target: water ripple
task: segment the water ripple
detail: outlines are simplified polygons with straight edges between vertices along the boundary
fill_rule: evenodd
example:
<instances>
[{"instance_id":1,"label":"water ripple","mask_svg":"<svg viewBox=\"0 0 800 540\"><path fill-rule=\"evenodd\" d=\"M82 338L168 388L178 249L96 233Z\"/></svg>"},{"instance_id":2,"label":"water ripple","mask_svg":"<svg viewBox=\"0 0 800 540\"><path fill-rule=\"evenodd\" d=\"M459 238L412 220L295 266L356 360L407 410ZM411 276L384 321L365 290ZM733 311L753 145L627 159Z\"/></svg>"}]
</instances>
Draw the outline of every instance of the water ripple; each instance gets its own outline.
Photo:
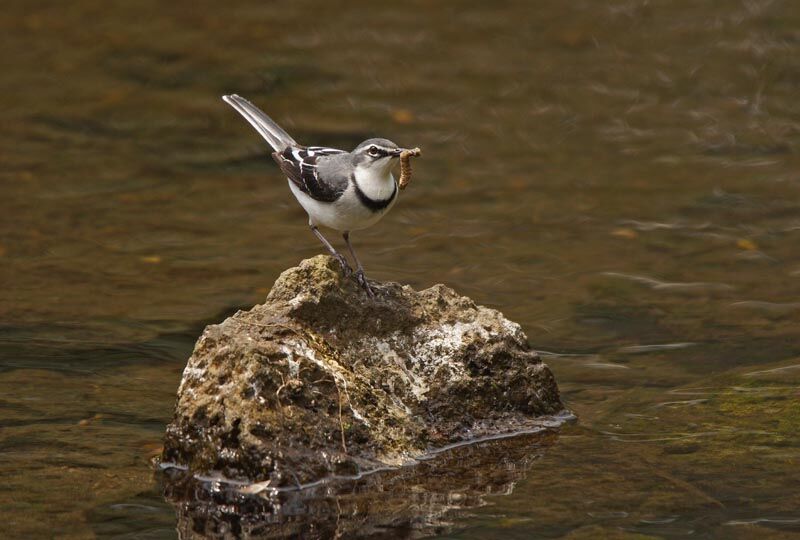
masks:
<instances>
[{"instance_id":1,"label":"water ripple","mask_svg":"<svg viewBox=\"0 0 800 540\"><path fill-rule=\"evenodd\" d=\"M734 289L730 284L710 282L667 282L644 276L615 272L603 272L602 275L615 278L623 279L647 286L654 290L665 290L679 292L711 292L730 291Z\"/></svg>"},{"instance_id":2,"label":"water ripple","mask_svg":"<svg viewBox=\"0 0 800 540\"><path fill-rule=\"evenodd\" d=\"M628 354L636 354L674 350L683 349L697 345L696 343L690 342L678 342L674 343L656 344L644 345L628 346L618 349L618 352Z\"/></svg>"},{"instance_id":3,"label":"water ripple","mask_svg":"<svg viewBox=\"0 0 800 540\"><path fill-rule=\"evenodd\" d=\"M741 301L730 304L730 307L738 307L749 308L777 314L793 312L800 310L800 302L789 302L785 303L749 300L751 301Z\"/></svg>"},{"instance_id":4,"label":"water ripple","mask_svg":"<svg viewBox=\"0 0 800 540\"><path fill-rule=\"evenodd\" d=\"M602 369L631 369L630 367L618 364L611 363L597 362L585 363L584 366L588 367L592 367Z\"/></svg>"},{"instance_id":5,"label":"water ripple","mask_svg":"<svg viewBox=\"0 0 800 540\"><path fill-rule=\"evenodd\" d=\"M687 406L691 406L707 402L710 400L707 398L701 398L699 399L687 400L679 401L675 401L663 402L653 405L654 408L671 407Z\"/></svg>"},{"instance_id":6,"label":"water ripple","mask_svg":"<svg viewBox=\"0 0 800 540\"><path fill-rule=\"evenodd\" d=\"M722 524L728 526L752 525L761 523L776 524L795 524L800 523L800 518L768 518L758 518L739 520L731 520Z\"/></svg>"},{"instance_id":7,"label":"water ripple","mask_svg":"<svg viewBox=\"0 0 800 540\"><path fill-rule=\"evenodd\" d=\"M800 364L792 364L794 365L785 366L772 369L755 371L746 373L743 375L749 377L760 375L767 374L781 373L789 371L800 370Z\"/></svg>"}]
</instances>

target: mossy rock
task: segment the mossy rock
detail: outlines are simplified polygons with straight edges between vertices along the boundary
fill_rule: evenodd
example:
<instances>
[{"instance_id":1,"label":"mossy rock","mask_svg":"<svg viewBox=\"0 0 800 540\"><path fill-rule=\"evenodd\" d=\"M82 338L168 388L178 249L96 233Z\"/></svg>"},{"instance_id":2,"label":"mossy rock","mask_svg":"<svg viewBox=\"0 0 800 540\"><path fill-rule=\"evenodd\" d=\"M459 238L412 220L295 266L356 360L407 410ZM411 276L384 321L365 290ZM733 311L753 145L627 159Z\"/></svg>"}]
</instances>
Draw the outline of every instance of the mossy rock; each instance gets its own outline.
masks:
<instances>
[{"instance_id":1,"label":"mossy rock","mask_svg":"<svg viewBox=\"0 0 800 540\"><path fill-rule=\"evenodd\" d=\"M281 274L264 303L205 329L183 373L174 418L167 430L162 462L186 467L193 472L279 486L305 484L330 475L351 475L380 467L400 465L436 449L459 442L537 427L547 416L565 413L552 373L530 347L520 327L495 310L482 307L441 284L419 292L395 283L372 284L378 295L372 300L350 279L343 277L334 258L319 255Z\"/></svg>"}]
</instances>

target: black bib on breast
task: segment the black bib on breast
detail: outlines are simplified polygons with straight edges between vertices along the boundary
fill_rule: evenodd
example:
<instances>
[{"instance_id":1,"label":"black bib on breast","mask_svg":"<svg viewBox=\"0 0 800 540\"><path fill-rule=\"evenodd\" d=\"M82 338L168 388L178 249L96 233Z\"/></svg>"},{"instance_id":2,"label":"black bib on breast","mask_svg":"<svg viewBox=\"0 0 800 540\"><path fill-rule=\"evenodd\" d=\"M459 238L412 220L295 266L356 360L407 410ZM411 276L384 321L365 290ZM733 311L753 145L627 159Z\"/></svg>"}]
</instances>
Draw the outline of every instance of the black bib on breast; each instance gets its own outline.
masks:
<instances>
[{"instance_id":1,"label":"black bib on breast","mask_svg":"<svg viewBox=\"0 0 800 540\"><path fill-rule=\"evenodd\" d=\"M355 175L351 175L351 181L354 187L356 195L361 203L366 207L373 212L377 212L386 209L393 201L396 198L398 190L396 182L395 183L393 192L387 199L373 199L369 197L362 191L355 178Z\"/></svg>"}]
</instances>

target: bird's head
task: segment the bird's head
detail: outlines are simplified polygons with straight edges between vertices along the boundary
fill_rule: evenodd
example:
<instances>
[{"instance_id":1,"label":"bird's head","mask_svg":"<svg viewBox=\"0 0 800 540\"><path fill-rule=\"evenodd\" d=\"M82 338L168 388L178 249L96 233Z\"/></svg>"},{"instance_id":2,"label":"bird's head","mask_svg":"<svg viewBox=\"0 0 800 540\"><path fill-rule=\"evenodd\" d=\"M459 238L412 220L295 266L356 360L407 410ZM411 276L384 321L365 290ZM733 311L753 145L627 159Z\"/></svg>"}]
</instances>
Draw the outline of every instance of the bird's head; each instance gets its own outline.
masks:
<instances>
[{"instance_id":1,"label":"bird's head","mask_svg":"<svg viewBox=\"0 0 800 540\"><path fill-rule=\"evenodd\" d=\"M404 149L393 142L382 138L372 138L365 141L358 145L352 153L353 157L353 165L357 168L361 168L383 174L388 173Z\"/></svg>"}]
</instances>

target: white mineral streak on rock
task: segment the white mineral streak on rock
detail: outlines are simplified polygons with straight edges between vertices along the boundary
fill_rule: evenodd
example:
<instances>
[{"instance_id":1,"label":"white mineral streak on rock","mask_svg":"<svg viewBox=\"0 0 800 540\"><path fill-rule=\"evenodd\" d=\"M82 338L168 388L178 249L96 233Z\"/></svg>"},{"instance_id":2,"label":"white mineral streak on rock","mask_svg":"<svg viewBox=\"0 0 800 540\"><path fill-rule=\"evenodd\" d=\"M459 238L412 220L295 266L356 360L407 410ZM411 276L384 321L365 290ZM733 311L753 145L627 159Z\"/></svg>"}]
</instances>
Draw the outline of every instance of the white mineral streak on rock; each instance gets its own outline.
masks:
<instances>
[{"instance_id":1,"label":"white mineral streak on rock","mask_svg":"<svg viewBox=\"0 0 800 540\"><path fill-rule=\"evenodd\" d=\"M512 335L514 339L518 342L522 342L527 341L520 325L505 318L501 316L498 311L500 323L503 329L507 332Z\"/></svg>"},{"instance_id":2,"label":"white mineral streak on rock","mask_svg":"<svg viewBox=\"0 0 800 540\"><path fill-rule=\"evenodd\" d=\"M348 375L340 364L332 359L327 358L324 360L319 359L314 349L310 347L303 340L298 340L293 344L298 350L293 350L291 346L282 345L278 348L286 355L291 370L291 364L295 364L299 375L299 362L294 360L295 356L304 357L316 364L323 372L329 372L335 377L337 386L341 389L342 395L352 413L354 418L358 419L363 422L368 426L370 425L364 416L355 408L347 390L347 381Z\"/></svg>"},{"instance_id":3,"label":"white mineral streak on rock","mask_svg":"<svg viewBox=\"0 0 800 540\"><path fill-rule=\"evenodd\" d=\"M292 307L297 307L303 304L307 301L311 299L310 294L303 292L294 297L287 302Z\"/></svg>"},{"instance_id":4,"label":"white mineral streak on rock","mask_svg":"<svg viewBox=\"0 0 800 540\"><path fill-rule=\"evenodd\" d=\"M415 344L412 349L413 353L412 359L417 365L419 370L427 377L433 378L442 370L447 370L449 377L464 377L464 366L453 361L459 351L463 350L476 336L483 339L489 338L489 333L480 325L473 322L465 323L460 321L453 324L444 324L437 327L424 326L416 328L412 340Z\"/></svg>"},{"instance_id":5,"label":"white mineral streak on rock","mask_svg":"<svg viewBox=\"0 0 800 540\"><path fill-rule=\"evenodd\" d=\"M378 340L373 338L365 344L365 348L374 348L389 362L397 366L398 371L410 391L418 401L422 400L429 387L423 377L415 374L406 367L405 360L397 354L390 344L385 341ZM410 415L411 411L405 403L399 402L403 409Z\"/></svg>"},{"instance_id":6,"label":"white mineral streak on rock","mask_svg":"<svg viewBox=\"0 0 800 540\"><path fill-rule=\"evenodd\" d=\"M300 363L294 359L293 355L289 355L287 358L287 364L289 371L290 377L295 378L299 376Z\"/></svg>"},{"instance_id":7,"label":"white mineral streak on rock","mask_svg":"<svg viewBox=\"0 0 800 540\"><path fill-rule=\"evenodd\" d=\"M349 402L349 406L352 413L354 417L369 427L371 426L370 422L355 408L353 407L351 402Z\"/></svg>"},{"instance_id":8,"label":"white mineral streak on rock","mask_svg":"<svg viewBox=\"0 0 800 540\"><path fill-rule=\"evenodd\" d=\"M202 379L206 372L205 369L194 367L187 365L183 372L183 378L196 379Z\"/></svg>"},{"instance_id":9,"label":"white mineral streak on rock","mask_svg":"<svg viewBox=\"0 0 800 540\"><path fill-rule=\"evenodd\" d=\"M178 392L179 396L184 390L188 383L193 380L201 382L206 373L204 369L193 367L188 363L183 372L181 382L179 386Z\"/></svg>"}]
</instances>

